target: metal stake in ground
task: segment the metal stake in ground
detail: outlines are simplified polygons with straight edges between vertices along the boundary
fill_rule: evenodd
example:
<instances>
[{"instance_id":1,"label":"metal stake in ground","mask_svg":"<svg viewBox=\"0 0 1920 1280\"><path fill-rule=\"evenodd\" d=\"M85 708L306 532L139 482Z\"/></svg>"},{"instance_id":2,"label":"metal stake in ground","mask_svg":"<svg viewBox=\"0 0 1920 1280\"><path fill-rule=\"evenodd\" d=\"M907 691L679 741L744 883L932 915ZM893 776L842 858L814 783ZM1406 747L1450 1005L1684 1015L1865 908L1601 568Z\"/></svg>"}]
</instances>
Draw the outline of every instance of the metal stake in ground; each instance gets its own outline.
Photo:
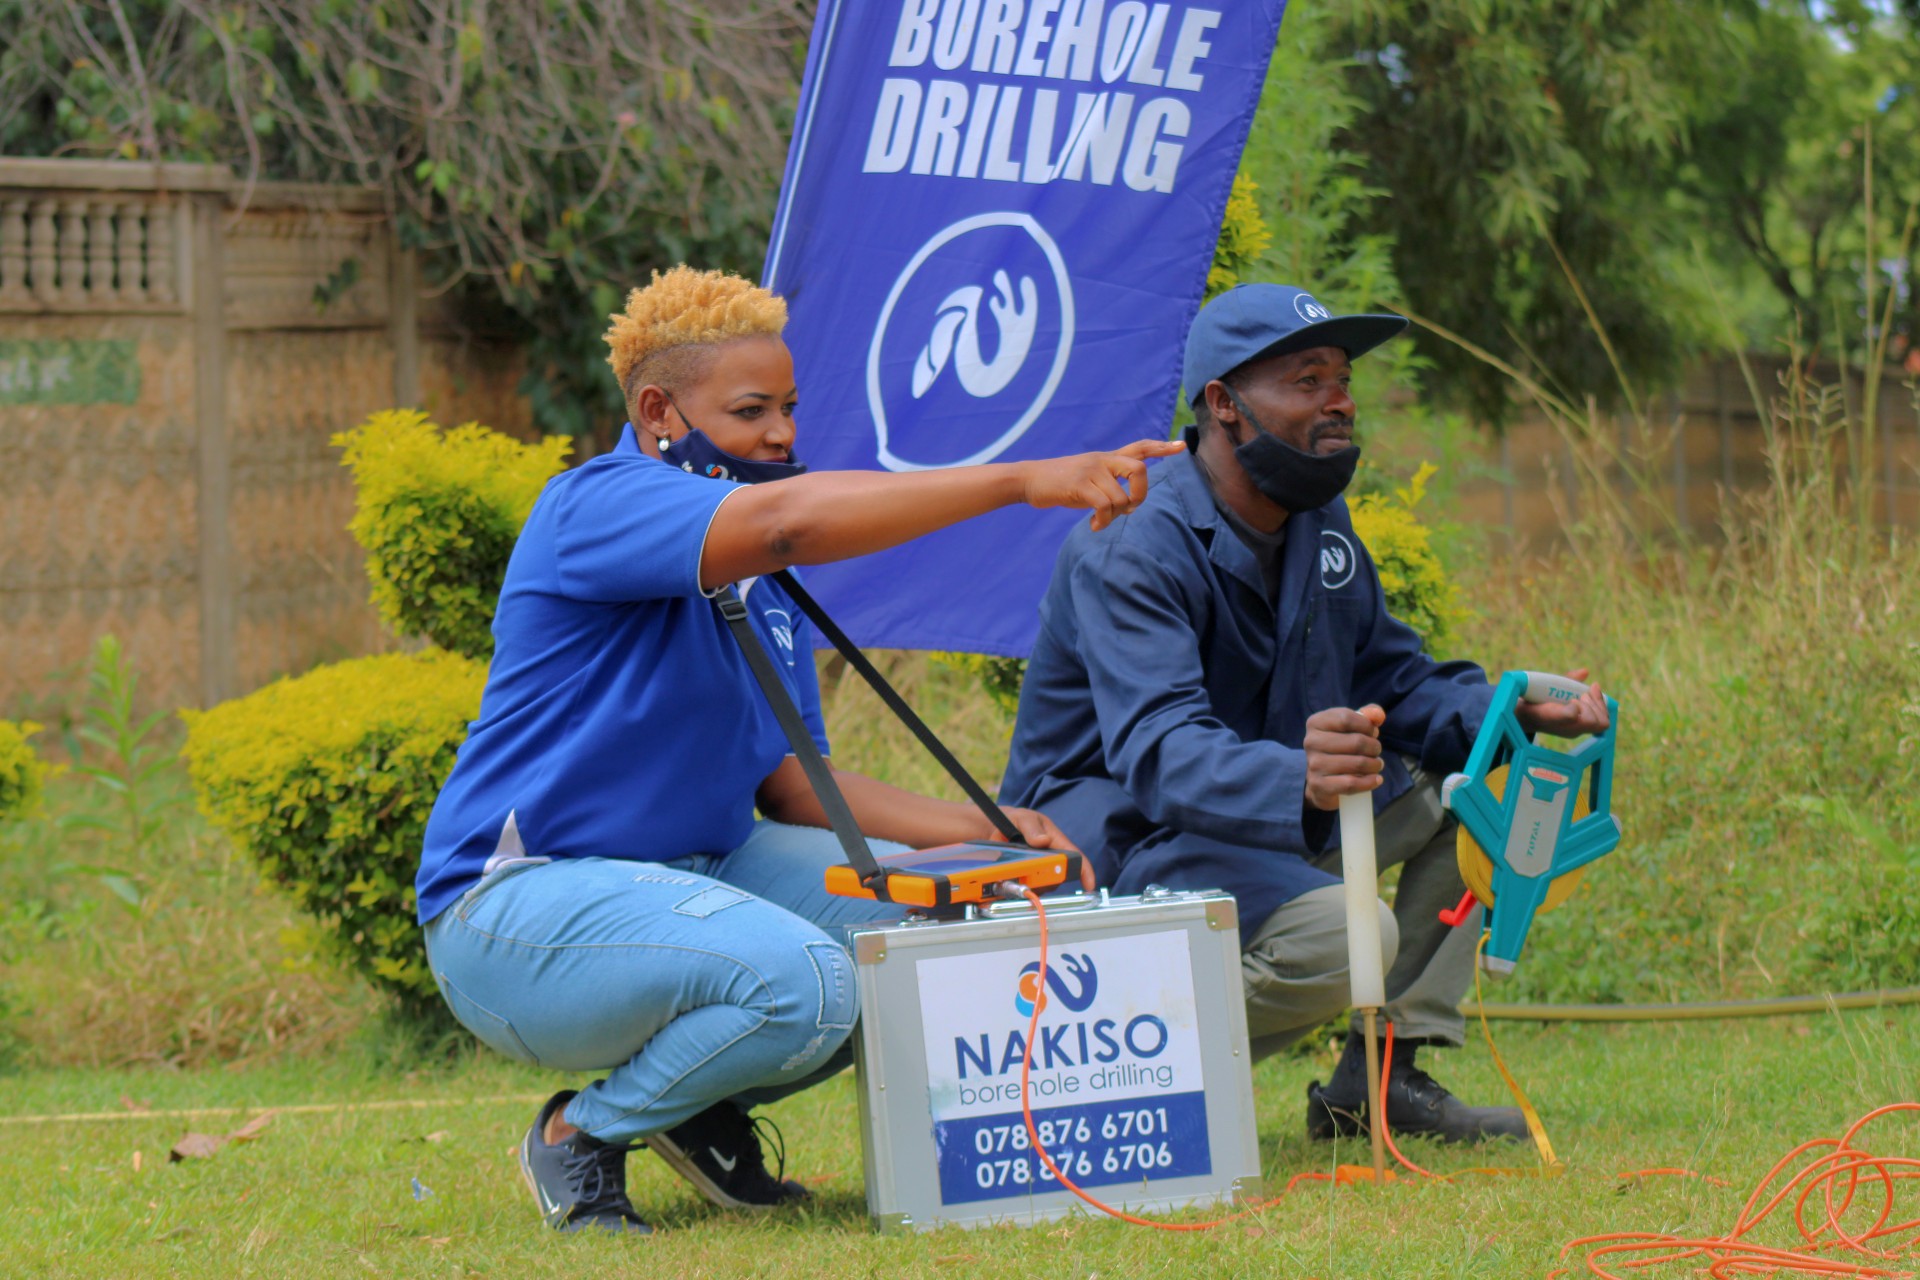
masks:
<instances>
[{"instance_id":1,"label":"metal stake in ground","mask_svg":"<svg viewBox=\"0 0 1920 1280\"><path fill-rule=\"evenodd\" d=\"M1378 910L1378 881L1372 795L1344 795L1338 803L1352 1005L1362 1014L1368 1089L1367 1122L1371 1137L1374 1180L1378 1185L1386 1180L1381 1074L1378 1041L1378 1014L1385 1001Z\"/></svg>"}]
</instances>

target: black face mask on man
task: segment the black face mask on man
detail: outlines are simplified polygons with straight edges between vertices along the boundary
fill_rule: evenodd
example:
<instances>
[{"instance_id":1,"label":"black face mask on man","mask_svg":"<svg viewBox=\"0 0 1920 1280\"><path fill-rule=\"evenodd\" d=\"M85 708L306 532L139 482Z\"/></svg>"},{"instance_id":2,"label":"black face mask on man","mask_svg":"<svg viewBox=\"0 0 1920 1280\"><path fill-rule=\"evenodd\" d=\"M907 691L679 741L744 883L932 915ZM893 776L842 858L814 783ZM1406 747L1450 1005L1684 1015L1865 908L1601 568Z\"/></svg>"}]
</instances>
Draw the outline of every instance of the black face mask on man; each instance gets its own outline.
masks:
<instances>
[{"instance_id":1,"label":"black face mask on man","mask_svg":"<svg viewBox=\"0 0 1920 1280\"><path fill-rule=\"evenodd\" d=\"M1222 385L1238 412L1252 430L1250 438L1234 449L1235 456L1257 489L1270 500L1290 513L1317 510L1339 496L1352 481L1362 450L1354 444L1327 455L1301 451L1265 430L1235 391L1223 381Z\"/></svg>"}]
</instances>

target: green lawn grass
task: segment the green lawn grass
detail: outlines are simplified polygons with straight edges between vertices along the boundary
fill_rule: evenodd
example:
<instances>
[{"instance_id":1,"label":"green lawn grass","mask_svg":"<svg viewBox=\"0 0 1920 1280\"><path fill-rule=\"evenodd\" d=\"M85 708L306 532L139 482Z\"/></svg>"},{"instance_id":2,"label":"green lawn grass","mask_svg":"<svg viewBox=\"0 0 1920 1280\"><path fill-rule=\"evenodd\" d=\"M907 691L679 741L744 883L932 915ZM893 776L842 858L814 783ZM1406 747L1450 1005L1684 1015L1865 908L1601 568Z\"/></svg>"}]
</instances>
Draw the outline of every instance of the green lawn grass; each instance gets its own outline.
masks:
<instances>
[{"instance_id":1,"label":"green lawn grass","mask_svg":"<svg viewBox=\"0 0 1920 1280\"><path fill-rule=\"evenodd\" d=\"M647 1152L631 1156L633 1200L665 1233L646 1241L560 1237L541 1228L512 1152L538 1098L567 1080L482 1054L442 1068L384 1068L365 1051L244 1071L41 1070L7 1080L5 1116L223 1106L250 1108L245 1114L0 1125L0 1275L89 1277L214 1276L738 1276L1133 1277L1166 1276L1406 1277L1546 1275L1569 1238L1614 1229L1715 1233L1730 1224L1751 1184L1800 1139L1837 1134L1874 1104L1920 1097L1920 1011L1891 1011L1737 1023L1497 1028L1503 1052L1539 1104L1569 1172L1557 1180L1467 1178L1455 1183L1343 1189L1312 1182L1248 1219L1209 1233L1173 1235L1082 1216L1043 1226L877 1237L865 1218L852 1074L770 1110L787 1134L792 1170L815 1189L813 1208L752 1219L711 1209ZM1310 1055L1270 1060L1255 1073L1265 1177L1275 1189L1297 1172L1367 1159L1362 1145L1310 1145L1302 1134L1302 1090L1331 1060ZM279 1114L256 1142L222 1148L213 1158L169 1165L166 1150L189 1129L224 1134L264 1107L380 1099L429 1099L422 1109ZM1502 1088L1478 1039L1435 1057L1436 1073L1472 1101L1497 1102ZM1407 1154L1437 1170L1530 1161L1521 1147L1461 1153L1413 1143ZM1868 1143L1880 1154L1920 1155L1920 1125L1894 1118ZM1671 1164L1725 1179L1729 1187L1669 1177L1622 1184L1619 1171Z\"/></svg>"}]
</instances>

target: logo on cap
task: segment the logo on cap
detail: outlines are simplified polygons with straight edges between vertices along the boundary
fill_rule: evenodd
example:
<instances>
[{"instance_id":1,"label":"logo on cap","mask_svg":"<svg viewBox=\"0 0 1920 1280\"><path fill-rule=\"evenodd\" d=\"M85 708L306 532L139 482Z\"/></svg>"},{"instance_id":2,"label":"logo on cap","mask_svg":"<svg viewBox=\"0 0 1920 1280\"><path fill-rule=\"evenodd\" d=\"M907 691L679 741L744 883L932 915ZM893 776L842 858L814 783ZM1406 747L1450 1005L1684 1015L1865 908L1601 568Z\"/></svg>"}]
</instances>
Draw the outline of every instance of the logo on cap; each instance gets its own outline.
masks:
<instances>
[{"instance_id":1,"label":"logo on cap","mask_svg":"<svg viewBox=\"0 0 1920 1280\"><path fill-rule=\"evenodd\" d=\"M1293 307L1302 320L1308 323L1315 323L1333 318L1332 313L1310 295L1303 293L1296 295L1293 301Z\"/></svg>"},{"instance_id":2,"label":"logo on cap","mask_svg":"<svg viewBox=\"0 0 1920 1280\"><path fill-rule=\"evenodd\" d=\"M937 232L913 256L893 285L875 325L868 354L866 383L881 465L895 472L975 464L992 460L1020 439L1044 411L1060 384L1073 344L1075 322L1072 284L1058 246L1030 213L1006 211L969 216Z\"/></svg>"}]
</instances>

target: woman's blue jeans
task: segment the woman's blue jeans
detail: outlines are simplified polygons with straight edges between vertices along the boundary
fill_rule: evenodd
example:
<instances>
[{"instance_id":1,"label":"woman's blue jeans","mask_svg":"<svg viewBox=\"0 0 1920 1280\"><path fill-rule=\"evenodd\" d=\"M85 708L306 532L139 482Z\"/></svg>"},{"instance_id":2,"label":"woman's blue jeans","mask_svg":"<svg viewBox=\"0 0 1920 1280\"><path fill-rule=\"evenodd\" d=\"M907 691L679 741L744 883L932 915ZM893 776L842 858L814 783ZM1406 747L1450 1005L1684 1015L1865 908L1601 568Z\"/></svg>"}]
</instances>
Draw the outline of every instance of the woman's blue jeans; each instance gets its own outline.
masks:
<instances>
[{"instance_id":1,"label":"woman's blue jeans","mask_svg":"<svg viewBox=\"0 0 1920 1280\"><path fill-rule=\"evenodd\" d=\"M625 1143L670 1129L724 1098L755 1106L798 1091L845 1068L858 1007L854 965L844 943L850 926L900 917L895 905L830 896L823 888L823 871L843 858L831 832L761 821L745 843L725 857L700 856L663 863L578 858L503 868L480 882L425 926L427 951L434 978L455 1015L480 1041L516 1060L568 1071L607 1071L568 1104L565 1118L604 1142ZM899 848L875 841L876 854Z\"/></svg>"}]
</instances>

